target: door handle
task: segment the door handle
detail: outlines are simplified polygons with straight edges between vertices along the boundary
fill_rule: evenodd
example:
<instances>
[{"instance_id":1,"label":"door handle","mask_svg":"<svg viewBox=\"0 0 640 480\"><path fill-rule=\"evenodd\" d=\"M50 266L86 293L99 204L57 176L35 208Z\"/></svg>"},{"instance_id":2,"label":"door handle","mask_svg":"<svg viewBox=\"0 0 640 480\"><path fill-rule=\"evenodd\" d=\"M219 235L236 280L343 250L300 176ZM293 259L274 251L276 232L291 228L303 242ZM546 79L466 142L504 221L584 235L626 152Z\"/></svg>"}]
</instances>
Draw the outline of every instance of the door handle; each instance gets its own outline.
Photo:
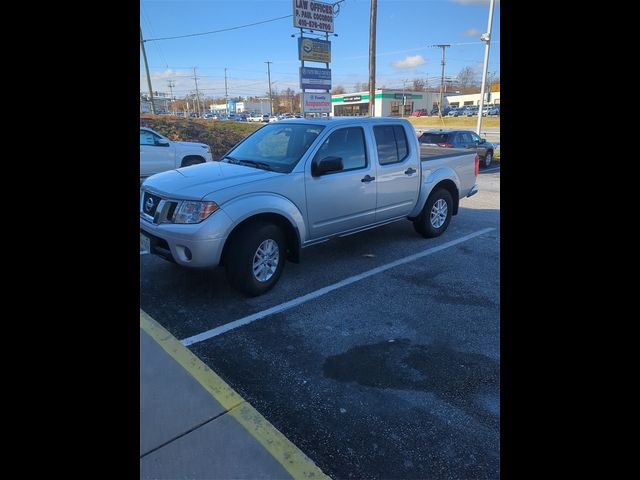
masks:
<instances>
[{"instance_id":1,"label":"door handle","mask_svg":"<svg viewBox=\"0 0 640 480\"><path fill-rule=\"evenodd\" d=\"M416 170L410 167L409 167L404 173L408 175L410 175L416 172Z\"/></svg>"},{"instance_id":2,"label":"door handle","mask_svg":"<svg viewBox=\"0 0 640 480\"><path fill-rule=\"evenodd\" d=\"M371 177L371 176L367 174L366 176L361 179L361 182L366 183L368 183L376 179L374 178L376 177Z\"/></svg>"}]
</instances>

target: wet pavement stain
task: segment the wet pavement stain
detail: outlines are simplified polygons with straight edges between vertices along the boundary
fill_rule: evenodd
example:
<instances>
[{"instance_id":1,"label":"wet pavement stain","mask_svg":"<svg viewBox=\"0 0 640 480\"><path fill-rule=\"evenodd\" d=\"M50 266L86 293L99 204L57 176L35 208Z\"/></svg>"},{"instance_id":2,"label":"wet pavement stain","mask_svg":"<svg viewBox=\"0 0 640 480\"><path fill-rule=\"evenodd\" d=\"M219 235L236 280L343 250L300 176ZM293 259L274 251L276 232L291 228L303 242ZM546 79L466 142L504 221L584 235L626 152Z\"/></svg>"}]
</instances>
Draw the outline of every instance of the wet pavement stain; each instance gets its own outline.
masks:
<instances>
[{"instance_id":1,"label":"wet pavement stain","mask_svg":"<svg viewBox=\"0 0 640 480\"><path fill-rule=\"evenodd\" d=\"M489 357L474 353L455 351L444 345L412 345L409 339L399 339L392 342L386 341L374 344L356 346L341 354L328 357L323 366L324 376L341 382L355 382L366 387L414 390L428 392L464 411L475 418L492 424L499 421L499 407L488 407L486 397L499 398L499 362Z\"/></svg>"}]
</instances>

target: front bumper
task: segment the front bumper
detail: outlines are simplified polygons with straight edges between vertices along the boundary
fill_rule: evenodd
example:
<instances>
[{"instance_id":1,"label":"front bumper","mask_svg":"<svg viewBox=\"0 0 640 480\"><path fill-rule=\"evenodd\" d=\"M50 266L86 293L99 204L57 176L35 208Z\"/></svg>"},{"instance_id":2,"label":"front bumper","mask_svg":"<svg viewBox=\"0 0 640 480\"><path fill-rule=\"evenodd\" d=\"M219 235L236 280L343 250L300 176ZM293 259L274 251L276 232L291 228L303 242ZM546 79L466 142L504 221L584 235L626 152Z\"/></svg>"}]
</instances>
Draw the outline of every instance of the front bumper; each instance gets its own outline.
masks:
<instances>
[{"instance_id":1,"label":"front bumper","mask_svg":"<svg viewBox=\"0 0 640 480\"><path fill-rule=\"evenodd\" d=\"M151 253L184 266L198 268L214 267L219 264L227 234L232 226L232 222L228 215L220 209L204 221L198 224L172 224L168 223L154 224L141 217L140 222L140 233L150 238Z\"/></svg>"}]
</instances>

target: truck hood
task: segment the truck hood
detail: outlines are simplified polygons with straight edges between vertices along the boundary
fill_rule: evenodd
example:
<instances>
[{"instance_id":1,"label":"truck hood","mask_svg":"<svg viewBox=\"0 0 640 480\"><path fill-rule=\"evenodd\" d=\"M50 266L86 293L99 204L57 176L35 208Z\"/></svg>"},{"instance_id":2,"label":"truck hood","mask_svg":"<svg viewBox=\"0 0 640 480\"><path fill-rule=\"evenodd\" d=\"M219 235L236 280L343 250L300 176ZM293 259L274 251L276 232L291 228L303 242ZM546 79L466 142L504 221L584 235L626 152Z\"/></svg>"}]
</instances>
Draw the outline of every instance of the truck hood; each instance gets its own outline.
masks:
<instances>
[{"instance_id":1,"label":"truck hood","mask_svg":"<svg viewBox=\"0 0 640 480\"><path fill-rule=\"evenodd\" d=\"M200 200L209 194L231 187L284 175L281 173L262 170L247 166L214 161L155 174L145 180L141 188L169 198L179 199Z\"/></svg>"},{"instance_id":2,"label":"truck hood","mask_svg":"<svg viewBox=\"0 0 640 480\"><path fill-rule=\"evenodd\" d=\"M208 146L207 144L194 142L180 141L175 141L176 146L180 148L190 148L188 149L200 147L201 148L207 148Z\"/></svg>"}]
</instances>

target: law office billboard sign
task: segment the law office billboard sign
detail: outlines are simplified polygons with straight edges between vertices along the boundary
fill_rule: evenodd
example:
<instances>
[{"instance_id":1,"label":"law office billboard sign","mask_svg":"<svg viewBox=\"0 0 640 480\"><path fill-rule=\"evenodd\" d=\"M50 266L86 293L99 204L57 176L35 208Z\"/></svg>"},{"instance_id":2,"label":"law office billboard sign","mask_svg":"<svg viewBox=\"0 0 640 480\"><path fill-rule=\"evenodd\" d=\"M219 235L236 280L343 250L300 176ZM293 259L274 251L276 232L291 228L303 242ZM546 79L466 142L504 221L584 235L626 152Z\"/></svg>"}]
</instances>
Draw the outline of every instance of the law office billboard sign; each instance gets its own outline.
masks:
<instances>
[{"instance_id":1,"label":"law office billboard sign","mask_svg":"<svg viewBox=\"0 0 640 480\"><path fill-rule=\"evenodd\" d=\"M333 19L333 4L311 0L293 0L293 24L295 28L301 28L332 33L334 30Z\"/></svg>"}]
</instances>

